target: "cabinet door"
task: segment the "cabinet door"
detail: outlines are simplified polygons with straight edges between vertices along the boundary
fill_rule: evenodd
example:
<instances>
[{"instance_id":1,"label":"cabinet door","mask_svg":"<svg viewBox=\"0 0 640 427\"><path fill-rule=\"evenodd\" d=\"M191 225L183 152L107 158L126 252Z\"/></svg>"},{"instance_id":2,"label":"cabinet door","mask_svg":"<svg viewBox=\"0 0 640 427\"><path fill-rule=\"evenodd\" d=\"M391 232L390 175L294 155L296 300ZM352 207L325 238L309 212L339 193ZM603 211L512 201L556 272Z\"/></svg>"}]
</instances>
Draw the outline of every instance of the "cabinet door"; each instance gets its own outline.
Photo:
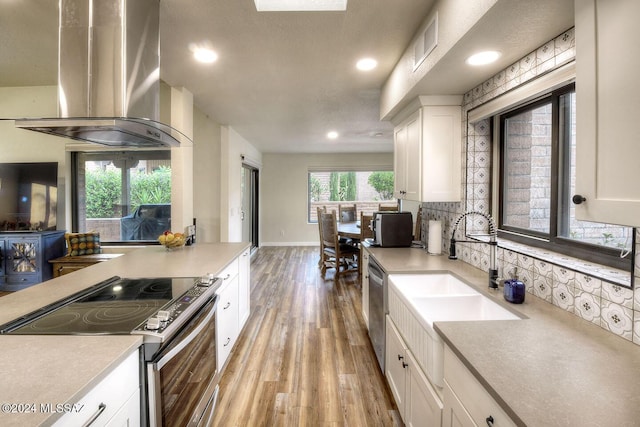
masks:
<instances>
[{"instance_id":1,"label":"cabinet door","mask_svg":"<svg viewBox=\"0 0 640 427\"><path fill-rule=\"evenodd\" d=\"M397 126L394 131L394 198L403 198L406 187L406 173L407 139L407 128L403 125Z\"/></svg>"},{"instance_id":2,"label":"cabinet door","mask_svg":"<svg viewBox=\"0 0 640 427\"><path fill-rule=\"evenodd\" d=\"M238 306L239 312L239 330L241 330L246 322L250 314L250 250L248 249L239 257L239 272L238 276L239 282L239 290L238 288L239 296Z\"/></svg>"},{"instance_id":3,"label":"cabinet door","mask_svg":"<svg viewBox=\"0 0 640 427\"><path fill-rule=\"evenodd\" d=\"M221 371L235 343L239 331L238 324L239 315L238 306L238 276L236 275L227 282L218 292L219 300L216 315L216 345L218 369Z\"/></svg>"},{"instance_id":4,"label":"cabinet door","mask_svg":"<svg viewBox=\"0 0 640 427\"><path fill-rule=\"evenodd\" d=\"M461 106L429 106L422 109L422 196L420 200L424 202L452 202L461 200L461 147L462 131Z\"/></svg>"},{"instance_id":5,"label":"cabinet door","mask_svg":"<svg viewBox=\"0 0 640 427\"><path fill-rule=\"evenodd\" d=\"M395 128L394 141L394 197L409 200L419 201L421 180L421 111L416 111L400 125Z\"/></svg>"},{"instance_id":6,"label":"cabinet door","mask_svg":"<svg viewBox=\"0 0 640 427\"><path fill-rule=\"evenodd\" d=\"M136 391L128 400L124 405L108 422L104 427L136 427L140 426L140 393L138 388Z\"/></svg>"},{"instance_id":7,"label":"cabinet door","mask_svg":"<svg viewBox=\"0 0 640 427\"><path fill-rule=\"evenodd\" d=\"M7 251L6 274L10 275L37 274L42 268L39 261L40 242L39 238L11 238L7 240Z\"/></svg>"},{"instance_id":8,"label":"cabinet door","mask_svg":"<svg viewBox=\"0 0 640 427\"><path fill-rule=\"evenodd\" d=\"M443 397L444 405L443 412L442 427L478 427L457 397L453 392L445 380L443 390Z\"/></svg>"},{"instance_id":9,"label":"cabinet door","mask_svg":"<svg viewBox=\"0 0 640 427\"><path fill-rule=\"evenodd\" d=\"M408 370L405 400L405 423L407 427L428 427L441 426L443 405L441 400L434 389L421 371L417 362L413 357L410 351L406 351L407 364L409 365Z\"/></svg>"},{"instance_id":10,"label":"cabinet door","mask_svg":"<svg viewBox=\"0 0 640 427\"><path fill-rule=\"evenodd\" d=\"M640 59L629 51L640 35L637 19L640 14L640 3L636 0L576 0L575 5L576 56L576 184L575 193L584 197L586 201L575 206L577 219L635 226L640 226L640 186L636 185L640 178L640 170L637 165L640 154L640 138L637 131L637 117L640 110L640 79L636 76Z\"/></svg>"},{"instance_id":11,"label":"cabinet door","mask_svg":"<svg viewBox=\"0 0 640 427\"><path fill-rule=\"evenodd\" d=\"M501 427L514 427L516 425L484 387L458 357L453 352L448 346L445 346L444 359L444 374L445 382L450 387L452 394L456 396L470 418L478 425L488 425L488 419L492 420L493 425ZM445 395L445 405L449 405L452 403L447 401L448 397ZM462 415L457 416L461 419Z\"/></svg>"},{"instance_id":12,"label":"cabinet door","mask_svg":"<svg viewBox=\"0 0 640 427\"><path fill-rule=\"evenodd\" d=\"M406 421L405 414L406 378L406 369L408 366L406 359L406 348L400 336L391 319L387 315L386 322L386 336L385 375L390 388L399 410L401 417Z\"/></svg>"}]
</instances>

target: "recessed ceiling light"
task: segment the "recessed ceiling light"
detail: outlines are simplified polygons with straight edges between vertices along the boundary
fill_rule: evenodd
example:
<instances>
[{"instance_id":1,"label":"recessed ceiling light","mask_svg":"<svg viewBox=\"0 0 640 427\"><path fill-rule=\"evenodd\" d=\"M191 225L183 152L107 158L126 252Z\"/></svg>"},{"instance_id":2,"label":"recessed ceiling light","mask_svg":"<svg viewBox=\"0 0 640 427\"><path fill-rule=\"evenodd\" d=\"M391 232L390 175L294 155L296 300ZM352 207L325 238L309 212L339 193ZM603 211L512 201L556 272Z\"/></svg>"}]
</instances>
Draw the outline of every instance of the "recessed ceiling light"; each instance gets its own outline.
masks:
<instances>
[{"instance_id":1,"label":"recessed ceiling light","mask_svg":"<svg viewBox=\"0 0 640 427\"><path fill-rule=\"evenodd\" d=\"M330 139L334 140L338 138L339 135L338 132L334 131L331 131L327 133L327 138Z\"/></svg>"},{"instance_id":2,"label":"recessed ceiling light","mask_svg":"<svg viewBox=\"0 0 640 427\"><path fill-rule=\"evenodd\" d=\"M371 58L363 58L358 61L356 65L357 68L362 71L368 71L372 70L377 67L378 62L375 59Z\"/></svg>"},{"instance_id":3,"label":"recessed ceiling light","mask_svg":"<svg viewBox=\"0 0 640 427\"><path fill-rule=\"evenodd\" d=\"M494 62L501 56L500 52L494 51L485 51L474 54L467 58L466 63L473 66L486 65Z\"/></svg>"},{"instance_id":4,"label":"recessed ceiling light","mask_svg":"<svg viewBox=\"0 0 640 427\"><path fill-rule=\"evenodd\" d=\"M211 63L215 62L218 58L217 53L211 49L202 47L194 47L193 52L194 58L198 61L204 63Z\"/></svg>"},{"instance_id":5,"label":"recessed ceiling light","mask_svg":"<svg viewBox=\"0 0 640 427\"><path fill-rule=\"evenodd\" d=\"M254 0L258 12L273 11L345 11L347 6L347 0Z\"/></svg>"}]
</instances>

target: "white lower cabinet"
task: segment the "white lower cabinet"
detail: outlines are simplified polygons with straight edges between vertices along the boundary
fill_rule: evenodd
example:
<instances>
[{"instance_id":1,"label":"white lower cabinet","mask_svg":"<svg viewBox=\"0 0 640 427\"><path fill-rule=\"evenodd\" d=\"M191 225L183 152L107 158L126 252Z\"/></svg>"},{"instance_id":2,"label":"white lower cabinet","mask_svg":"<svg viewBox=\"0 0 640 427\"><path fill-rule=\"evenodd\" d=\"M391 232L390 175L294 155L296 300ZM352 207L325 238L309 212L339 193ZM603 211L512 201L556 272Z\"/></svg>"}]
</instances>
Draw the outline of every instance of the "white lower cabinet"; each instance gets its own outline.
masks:
<instances>
[{"instance_id":1,"label":"white lower cabinet","mask_svg":"<svg viewBox=\"0 0 640 427\"><path fill-rule=\"evenodd\" d=\"M250 250L248 247L239 257L234 259L218 276L224 280L217 292L218 298L218 305L216 315L216 351L218 370L221 372L250 314Z\"/></svg>"},{"instance_id":2,"label":"white lower cabinet","mask_svg":"<svg viewBox=\"0 0 640 427\"><path fill-rule=\"evenodd\" d=\"M406 426L414 426L437 427L441 426L443 405L441 399L424 374L410 351L405 344L400 333L396 328L391 318L387 315L386 322L386 370L385 375L403 420Z\"/></svg>"},{"instance_id":3,"label":"white lower cabinet","mask_svg":"<svg viewBox=\"0 0 640 427\"><path fill-rule=\"evenodd\" d=\"M480 426L507 427L516 425L454 353L449 347L445 345L444 360L444 381L443 396L444 404L443 427L465 427Z\"/></svg>"},{"instance_id":4,"label":"white lower cabinet","mask_svg":"<svg viewBox=\"0 0 640 427\"><path fill-rule=\"evenodd\" d=\"M216 315L216 345L218 370L223 367L229 355L239 333L239 325L238 320L239 316L238 297L238 277L236 275L223 284L218 291L218 305Z\"/></svg>"},{"instance_id":5,"label":"white lower cabinet","mask_svg":"<svg viewBox=\"0 0 640 427\"><path fill-rule=\"evenodd\" d=\"M76 402L70 402L69 411L53 424L60 427L90 425L94 427L106 426L113 427L125 426L130 427L140 426L140 419L139 356L139 352L135 351L116 367L101 381L91 390Z\"/></svg>"}]
</instances>

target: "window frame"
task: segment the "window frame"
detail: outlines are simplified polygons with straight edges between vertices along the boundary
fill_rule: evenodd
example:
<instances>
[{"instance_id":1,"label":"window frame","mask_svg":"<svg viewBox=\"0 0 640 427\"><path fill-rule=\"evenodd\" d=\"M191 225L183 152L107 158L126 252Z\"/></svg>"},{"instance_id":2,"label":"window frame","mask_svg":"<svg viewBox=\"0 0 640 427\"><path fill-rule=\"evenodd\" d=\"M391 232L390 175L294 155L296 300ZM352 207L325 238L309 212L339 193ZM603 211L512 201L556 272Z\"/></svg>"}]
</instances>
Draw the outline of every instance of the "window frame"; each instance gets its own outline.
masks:
<instances>
[{"instance_id":1,"label":"window frame","mask_svg":"<svg viewBox=\"0 0 640 427\"><path fill-rule=\"evenodd\" d=\"M71 209L72 213L71 218L72 229L78 231L80 228L79 210L80 206L79 194L80 188L79 180L81 179L80 172L84 173L84 169L80 167L80 163L87 159L85 157L95 157L99 159L110 160L114 158L139 157L144 157L144 160L171 160L171 154L170 150L112 150L107 149L103 150L72 151L71 154ZM101 240L101 246L138 246L159 245L158 240ZM122 215L127 215L131 212L127 212Z\"/></svg>"},{"instance_id":2,"label":"window frame","mask_svg":"<svg viewBox=\"0 0 640 427\"><path fill-rule=\"evenodd\" d=\"M353 172L357 173L378 172L389 172L396 173L391 165L364 165L360 166L337 166L333 167L329 166L323 167L307 167L307 224L317 224L317 220L312 220L312 211L311 207L313 202L311 200L311 176L315 173L330 173L334 172L341 173ZM355 200L353 201L327 201L327 203L358 204L361 200ZM397 199L391 199L389 200L380 200L379 203L390 203L393 201L397 201ZM338 209L336 204L336 213Z\"/></svg>"},{"instance_id":3,"label":"window frame","mask_svg":"<svg viewBox=\"0 0 640 427\"><path fill-rule=\"evenodd\" d=\"M498 130L497 140L498 154L497 158L499 166L496 204L498 212L498 237L535 247L550 250L587 261L605 265L615 268L631 271L635 248L635 229L630 229L631 253L624 258L620 258L620 250L578 241L560 235L568 220L566 213L570 206L563 196L569 191L570 177L566 171L569 161L568 150L570 149L569 144L561 144L560 131L570 131L560 124L560 97L575 91L575 83L570 83L535 99L495 115L492 123L497 125L492 127ZM503 224L504 223L505 161L505 126L506 120L523 112L532 110L547 103L551 103L552 110L551 163L549 234Z\"/></svg>"}]
</instances>

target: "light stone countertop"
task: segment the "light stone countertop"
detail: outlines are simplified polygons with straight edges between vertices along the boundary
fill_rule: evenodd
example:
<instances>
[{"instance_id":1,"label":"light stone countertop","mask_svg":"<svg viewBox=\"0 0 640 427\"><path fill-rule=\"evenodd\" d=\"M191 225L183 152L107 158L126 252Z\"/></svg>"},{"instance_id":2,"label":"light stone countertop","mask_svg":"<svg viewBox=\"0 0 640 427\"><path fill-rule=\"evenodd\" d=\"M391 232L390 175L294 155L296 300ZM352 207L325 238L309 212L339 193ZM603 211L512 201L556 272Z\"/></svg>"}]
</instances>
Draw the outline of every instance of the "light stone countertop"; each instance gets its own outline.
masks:
<instances>
[{"instance_id":1,"label":"light stone countertop","mask_svg":"<svg viewBox=\"0 0 640 427\"><path fill-rule=\"evenodd\" d=\"M445 255L433 256L421 249L403 248L378 248L370 247L369 251L388 274L450 272L472 285L478 290L521 316L524 320L460 322L435 322L434 327L448 345L518 426L640 426L640 347L572 314L528 294L523 304L509 304L503 299L502 291L489 291L487 273L460 261L450 261Z\"/></svg>"},{"instance_id":2,"label":"light stone countertop","mask_svg":"<svg viewBox=\"0 0 640 427\"><path fill-rule=\"evenodd\" d=\"M39 409L39 403L75 403L102 379L128 355L142 344L142 338L138 336L50 336L0 335L0 404L35 403ZM120 257L73 272L0 298L0 324L5 323L84 289L101 281L116 275L123 277L198 277L209 273L218 274L233 260L249 248L250 243L221 243L209 244L200 243L171 252L158 245L134 250ZM19 414L3 413L0 406L0 426L28 426L49 425L62 414Z\"/></svg>"}]
</instances>

